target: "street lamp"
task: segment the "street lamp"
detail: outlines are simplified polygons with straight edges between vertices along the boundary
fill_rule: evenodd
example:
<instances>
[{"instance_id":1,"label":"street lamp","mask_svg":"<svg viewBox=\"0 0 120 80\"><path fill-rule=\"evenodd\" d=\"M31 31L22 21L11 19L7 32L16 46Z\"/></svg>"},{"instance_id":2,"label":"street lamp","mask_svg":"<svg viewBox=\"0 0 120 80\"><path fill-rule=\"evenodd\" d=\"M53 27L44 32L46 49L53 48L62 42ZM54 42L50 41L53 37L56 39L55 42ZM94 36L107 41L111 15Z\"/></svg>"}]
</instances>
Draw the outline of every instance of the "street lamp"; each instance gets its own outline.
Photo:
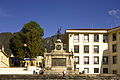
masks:
<instances>
[{"instance_id":1,"label":"street lamp","mask_svg":"<svg viewBox=\"0 0 120 80\"><path fill-rule=\"evenodd\" d=\"M26 52L26 50L27 44L24 44L24 51L25 57L27 57Z\"/></svg>"},{"instance_id":2,"label":"street lamp","mask_svg":"<svg viewBox=\"0 0 120 80\"><path fill-rule=\"evenodd\" d=\"M24 44L24 53L25 59L27 57L26 52L26 50L27 44ZM25 64L24 65L25 67Z\"/></svg>"},{"instance_id":3,"label":"street lamp","mask_svg":"<svg viewBox=\"0 0 120 80\"><path fill-rule=\"evenodd\" d=\"M27 44L24 44L24 47L27 47Z\"/></svg>"}]
</instances>

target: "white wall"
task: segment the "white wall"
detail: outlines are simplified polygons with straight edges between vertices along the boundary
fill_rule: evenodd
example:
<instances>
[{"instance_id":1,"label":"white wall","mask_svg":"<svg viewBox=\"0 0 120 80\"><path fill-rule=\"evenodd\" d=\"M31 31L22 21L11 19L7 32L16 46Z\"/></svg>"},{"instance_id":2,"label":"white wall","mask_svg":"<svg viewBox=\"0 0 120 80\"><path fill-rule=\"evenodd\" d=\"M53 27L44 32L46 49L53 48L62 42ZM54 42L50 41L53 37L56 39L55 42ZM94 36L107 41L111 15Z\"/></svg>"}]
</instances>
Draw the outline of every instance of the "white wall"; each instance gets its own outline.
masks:
<instances>
[{"instance_id":1,"label":"white wall","mask_svg":"<svg viewBox=\"0 0 120 80\"><path fill-rule=\"evenodd\" d=\"M18 75L23 74L33 74L33 71L29 71L25 70L27 68L0 68L0 74L12 74L10 75L15 74L20 74Z\"/></svg>"},{"instance_id":2,"label":"white wall","mask_svg":"<svg viewBox=\"0 0 120 80\"><path fill-rule=\"evenodd\" d=\"M83 68L89 68L89 74L95 74L96 74L96 73L94 73L94 68L99 68L99 73L97 73L98 74L100 74L101 69L101 65L103 53L103 51L108 49L108 43L104 43L103 40L103 35L101 32L99 35L99 42L94 42L94 34L89 34L88 32L89 36L89 42L84 42L84 33L80 33L82 34L79 34L79 42L75 42L73 41L74 37L74 34L69 34L69 52L70 52L72 48L73 52L74 52L74 45L79 45L79 53L74 53L74 57L75 56L79 56L79 64L76 65L76 68L79 68L80 73L81 72L85 69ZM87 64L84 64L84 56L89 56L89 64L85 65ZM87 54L88 53L84 53L84 45L89 45L89 53ZM94 45L99 45L99 53L96 53L95 55L94 50ZM94 64L94 56L99 56L99 64Z\"/></svg>"}]
</instances>

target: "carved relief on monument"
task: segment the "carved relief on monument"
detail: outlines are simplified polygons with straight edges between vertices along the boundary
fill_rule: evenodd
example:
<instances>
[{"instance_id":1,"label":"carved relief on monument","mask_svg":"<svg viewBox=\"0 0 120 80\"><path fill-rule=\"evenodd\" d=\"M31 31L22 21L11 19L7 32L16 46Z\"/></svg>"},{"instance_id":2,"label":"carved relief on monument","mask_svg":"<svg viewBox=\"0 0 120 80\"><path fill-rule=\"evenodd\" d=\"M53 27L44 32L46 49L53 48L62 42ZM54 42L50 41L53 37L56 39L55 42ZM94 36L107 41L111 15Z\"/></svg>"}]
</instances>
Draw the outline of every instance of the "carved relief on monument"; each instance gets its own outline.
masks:
<instances>
[{"instance_id":1,"label":"carved relief on monument","mask_svg":"<svg viewBox=\"0 0 120 80\"><path fill-rule=\"evenodd\" d=\"M66 58L52 58L52 66L66 66Z\"/></svg>"}]
</instances>

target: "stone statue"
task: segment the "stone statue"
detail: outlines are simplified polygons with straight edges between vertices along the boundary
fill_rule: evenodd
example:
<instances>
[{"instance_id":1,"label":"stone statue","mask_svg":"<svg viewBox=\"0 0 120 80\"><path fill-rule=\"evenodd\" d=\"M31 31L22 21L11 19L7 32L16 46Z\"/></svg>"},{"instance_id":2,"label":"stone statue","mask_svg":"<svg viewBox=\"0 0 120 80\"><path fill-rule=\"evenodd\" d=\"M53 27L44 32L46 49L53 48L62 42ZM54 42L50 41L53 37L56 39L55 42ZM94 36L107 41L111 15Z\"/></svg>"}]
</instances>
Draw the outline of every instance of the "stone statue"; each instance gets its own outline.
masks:
<instances>
[{"instance_id":1,"label":"stone statue","mask_svg":"<svg viewBox=\"0 0 120 80\"><path fill-rule=\"evenodd\" d=\"M60 29L58 27L57 35L57 39L60 39L61 35L61 31L60 33L61 29L61 26Z\"/></svg>"}]
</instances>

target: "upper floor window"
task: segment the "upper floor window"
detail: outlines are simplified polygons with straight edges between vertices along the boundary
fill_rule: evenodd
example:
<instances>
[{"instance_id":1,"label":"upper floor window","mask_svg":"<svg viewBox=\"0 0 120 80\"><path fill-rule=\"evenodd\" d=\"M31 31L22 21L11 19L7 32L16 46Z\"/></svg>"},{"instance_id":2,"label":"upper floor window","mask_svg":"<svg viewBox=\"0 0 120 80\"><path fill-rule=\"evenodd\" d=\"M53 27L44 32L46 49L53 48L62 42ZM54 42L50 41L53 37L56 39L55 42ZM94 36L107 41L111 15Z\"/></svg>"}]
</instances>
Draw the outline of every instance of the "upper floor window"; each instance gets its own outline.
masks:
<instances>
[{"instance_id":1,"label":"upper floor window","mask_svg":"<svg viewBox=\"0 0 120 80\"><path fill-rule=\"evenodd\" d=\"M84 42L89 42L89 34L84 34Z\"/></svg>"},{"instance_id":2,"label":"upper floor window","mask_svg":"<svg viewBox=\"0 0 120 80\"><path fill-rule=\"evenodd\" d=\"M84 47L84 53L89 53L89 47L90 46L86 45Z\"/></svg>"},{"instance_id":3,"label":"upper floor window","mask_svg":"<svg viewBox=\"0 0 120 80\"><path fill-rule=\"evenodd\" d=\"M112 40L115 41L116 41L117 36L116 33L113 33L112 36Z\"/></svg>"},{"instance_id":4,"label":"upper floor window","mask_svg":"<svg viewBox=\"0 0 120 80\"><path fill-rule=\"evenodd\" d=\"M99 53L99 47L100 46L96 45L94 47L94 53Z\"/></svg>"},{"instance_id":5,"label":"upper floor window","mask_svg":"<svg viewBox=\"0 0 120 80\"><path fill-rule=\"evenodd\" d=\"M94 34L94 42L99 42L99 34Z\"/></svg>"},{"instance_id":6,"label":"upper floor window","mask_svg":"<svg viewBox=\"0 0 120 80\"><path fill-rule=\"evenodd\" d=\"M74 42L79 42L79 34L74 34Z\"/></svg>"},{"instance_id":7,"label":"upper floor window","mask_svg":"<svg viewBox=\"0 0 120 80\"><path fill-rule=\"evenodd\" d=\"M112 47L112 52L116 52L117 50L117 44L113 44Z\"/></svg>"},{"instance_id":8,"label":"upper floor window","mask_svg":"<svg viewBox=\"0 0 120 80\"><path fill-rule=\"evenodd\" d=\"M108 42L108 35L103 35L103 42Z\"/></svg>"},{"instance_id":9,"label":"upper floor window","mask_svg":"<svg viewBox=\"0 0 120 80\"><path fill-rule=\"evenodd\" d=\"M117 64L117 56L113 56L113 64Z\"/></svg>"},{"instance_id":10,"label":"upper floor window","mask_svg":"<svg viewBox=\"0 0 120 80\"><path fill-rule=\"evenodd\" d=\"M79 45L74 45L74 53L79 53Z\"/></svg>"},{"instance_id":11,"label":"upper floor window","mask_svg":"<svg viewBox=\"0 0 120 80\"><path fill-rule=\"evenodd\" d=\"M103 64L108 64L108 56L103 56Z\"/></svg>"},{"instance_id":12,"label":"upper floor window","mask_svg":"<svg viewBox=\"0 0 120 80\"><path fill-rule=\"evenodd\" d=\"M99 57L94 57L94 64L99 64Z\"/></svg>"},{"instance_id":13,"label":"upper floor window","mask_svg":"<svg viewBox=\"0 0 120 80\"><path fill-rule=\"evenodd\" d=\"M75 56L74 60L75 64L79 64L79 56Z\"/></svg>"},{"instance_id":14,"label":"upper floor window","mask_svg":"<svg viewBox=\"0 0 120 80\"><path fill-rule=\"evenodd\" d=\"M86 56L84 58L84 64L89 64L89 58L90 57Z\"/></svg>"}]
</instances>

